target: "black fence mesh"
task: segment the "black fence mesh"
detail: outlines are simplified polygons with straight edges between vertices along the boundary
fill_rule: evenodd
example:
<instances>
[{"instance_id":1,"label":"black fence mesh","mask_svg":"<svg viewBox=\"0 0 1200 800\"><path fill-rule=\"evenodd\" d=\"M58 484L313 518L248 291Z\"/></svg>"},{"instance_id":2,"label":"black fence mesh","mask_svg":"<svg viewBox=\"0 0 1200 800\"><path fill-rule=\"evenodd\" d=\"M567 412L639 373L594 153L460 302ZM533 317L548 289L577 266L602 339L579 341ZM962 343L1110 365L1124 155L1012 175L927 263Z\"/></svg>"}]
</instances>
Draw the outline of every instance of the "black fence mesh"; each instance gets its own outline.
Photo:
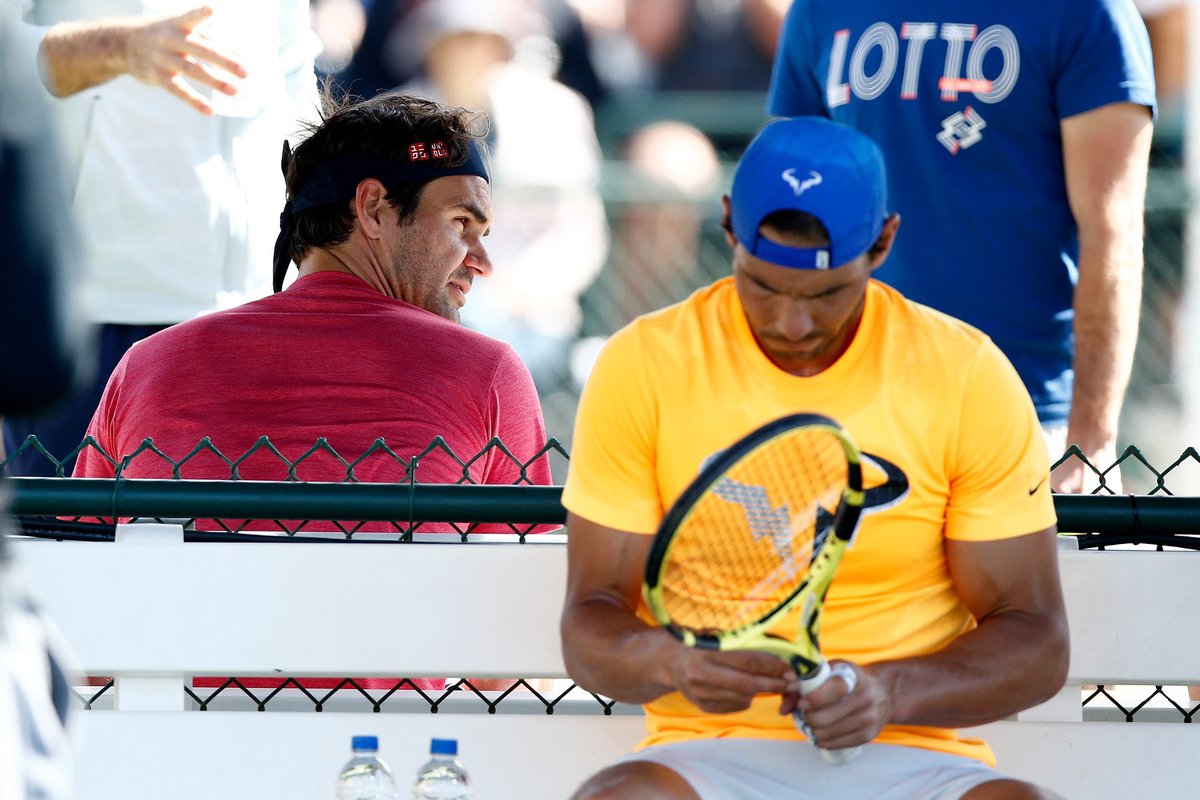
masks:
<instances>
[{"instance_id":1,"label":"black fence mesh","mask_svg":"<svg viewBox=\"0 0 1200 800\"><path fill-rule=\"evenodd\" d=\"M497 438L478 453L459 453L439 436L418 452L398 452L380 438L362 453L341 453L322 437L290 458L265 435L244 452L224 452L206 437L185 453L167 454L147 438L131 454L107 454L91 436L66 455L51 454L32 436L0 463L0 474L8 474L10 466L29 453L45 459L59 477L65 476L64 466L83 450L93 450L112 466L117 477L108 486L104 500L91 502L89 512L66 513L79 504L66 502L80 484L63 480L55 487L39 486L40 493L61 492L61 500L44 502L41 514L21 511L20 524L26 534L67 539L112 539L114 519L181 523L192 540L232 540L271 537L412 541L420 534L453 535L466 542L475 534L510 534L523 541L526 536L548 530L547 524L562 522L564 513L556 501L543 498L531 504L542 508L539 517L496 516L496 509L528 509L531 503L499 505L495 496L459 495L452 505L463 512L462 521L451 515L434 518L413 502L424 489L419 477L419 463L431 457L451 460L456 466L457 486L475 486L471 466L484 457L509 459L517 476L511 486L533 487L527 469L544 456L564 469L569 459L568 448L552 437L530 458L520 460ZM1080 526L1069 496L1057 496L1061 530L1079 535L1082 549L1122 543L1144 543L1200 549L1200 526L1192 530L1185 512L1176 513L1167 520L1174 528L1145 526L1155 508L1144 504L1139 515L1137 498L1180 498L1200 475L1200 454L1192 446L1157 465L1137 446L1127 446L1112 464L1095 464L1073 445L1054 462L1054 467L1077 460L1094 477L1092 495L1098 498L1129 498L1132 510L1127 522L1108 523L1108 530L1098 532L1088 514ZM151 481L125 479L130 464L139 463L137 475L156 474L182 487L207 482L240 482L243 477L239 468L251 458L265 458L277 465L277 482L242 481L240 488L263 487L262 497L276 496L275 509L287 513L301 506L324 514L294 519L254 512L265 505L248 502L221 502L221 486L212 487L206 507L219 506L223 515L200 516L196 501L187 497L159 503L121 503L137 493L169 492L162 483L155 489L143 488ZM283 487L318 486L305 480L304 468L316 459L323 461L322 475L332 474L326 465L335 463L340 484L396 488L383 513L365 514L365 496L312 501L311 492L286 494ZM355 470L366 461L381 458L396 467L394 481L360 481ZM170 515L125 512L131 505L140 509L172 507ZM31 486L17 479L18 500L33 490ZM1133 482L1145 488L1135 496L1121 492ZM546 511L546 502L554 502L556 511ZM479 516L490 506L492 517Z\"/></svg>"},{"instance_id":2,"label":"black fence mesh","mask_svg":"<svg viewBox=\"0 0 1200 800\"><path fill-rule=\"evenodd\" d=\"M508 460L518 469L514 485L533 485L527 471L531 464L545 457L565 464L569 454L556 439L550 438L536 453L522 461L496 437L477 453L460 454L440 436L418 452L401 454L379 438L363 453L341 454L323 437L291 459L264 435L244 452L225 453L206 436L185 454L166 454L148 437L134 451L121 455L108 454L90 435L68 454L57 456L47 451L34 435L0 463L3 473L21 457L33 453L46 460L58 477L69 477L65 468L84 450L94 451L113 467L118 484L131 463L139 462L139 475L147 472L146 460L153 460L158 468L149 470L172 480L243 480L239 467L250 459L267 457L278 465L278 481L290 483L305 483L302 473L305 465L316 460L336 462L341 483L360 483L355 471L357 466L371 459L374 473L379 474L378 459L383 458L396 466L394 485L407 486L419 484L419 465L433 456L457 464L458 485L477 485L470 469L479 459L500 457ZM333 533L350 540L353 536L411 540L414 534L424 532L458 535L464 542L471 533L509 533L521 538L538 531L537 525L508 522L486 524L414 518L402 505L395 507L395 519L369 521L358 519L280 519L183 516L167 520L161 517L121 517L121 521L169 521L182 523L187 530L222 533L262 532L292 537ZM21 517L20 522L26 533L61 538L111 538L114 517L59 516Z\"/></svg>"}]
</instances>

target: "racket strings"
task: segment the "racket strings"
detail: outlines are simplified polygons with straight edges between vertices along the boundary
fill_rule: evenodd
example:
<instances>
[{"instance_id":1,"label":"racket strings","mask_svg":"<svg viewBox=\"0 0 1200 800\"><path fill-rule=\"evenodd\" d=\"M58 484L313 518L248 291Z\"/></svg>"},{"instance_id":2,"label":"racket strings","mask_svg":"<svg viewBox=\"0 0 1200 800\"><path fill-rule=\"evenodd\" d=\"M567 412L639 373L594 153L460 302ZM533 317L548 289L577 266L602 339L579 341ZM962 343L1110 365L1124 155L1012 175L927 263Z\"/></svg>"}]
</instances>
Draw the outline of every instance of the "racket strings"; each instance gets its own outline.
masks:
<instances>
[{"instance_id":1,"label":"racket strings","mask_svg":"<svg viewBox=\"0 0 1200 800\"><path fill-rule=\"evenodd\" d=\"M841 439L825 427L794 428L757 446L714 481L681 522L671 544L662 575L663 601L673 623L697 631L729 631L757 622L788 601L805 582L815 553L832 522L846 484L847 462Z\"/></svg>"}]
</instances>

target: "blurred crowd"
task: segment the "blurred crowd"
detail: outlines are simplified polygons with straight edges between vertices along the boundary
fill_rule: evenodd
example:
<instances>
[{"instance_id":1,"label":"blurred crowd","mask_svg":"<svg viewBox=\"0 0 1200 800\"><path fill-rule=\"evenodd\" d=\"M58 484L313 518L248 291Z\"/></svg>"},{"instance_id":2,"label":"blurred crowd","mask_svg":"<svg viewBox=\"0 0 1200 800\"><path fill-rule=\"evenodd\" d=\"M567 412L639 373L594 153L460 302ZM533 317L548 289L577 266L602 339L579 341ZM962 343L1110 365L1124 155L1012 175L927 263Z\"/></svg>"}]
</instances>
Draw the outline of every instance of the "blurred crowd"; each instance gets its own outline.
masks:
<instances>
[{"instance_id":1,"label":"blurred crowd","mask_svg":"<svg viewBox=\"0 0 1200 800\"><path fill-rule=\"evenodd\" d=\"M788 3L774 0L514 0L483 4L461 0L316 0L312 23L324 46L316 68L342 91L364 96L396 86L490 114L495 163L494 201L498 224L490 244L496 275L476 290L462 316L466 324L510 342L529 365L542 396L550 434L568 443L576 396L598 344L608 334L638 315L680 298L713 276L704 263L724 264L715 225L724 164L730 163L765 118L763 106L775 44ZM692 93L708 102L715 91L748 110L740 127L706 125L724 109L656 108L656 98ZM700 257L705 246L716 251L716 259Z\"/></svg>"},{"instance_id":2,"label":"blurred crowd","mask_svg":"<svg viewBox=\"0 0 1200 800\"><path fill-rule=\"evenodd\" d=\"M765 119L764 104L787 0L514 0L485 4L447 0L313 0L313 24L324 46L316 66L343 90L367 95L394 86L418 87L434 96L492 111L501 146L508 128L539 153L562 198L557 215L545 206L533 214L518 198L539 195L539 177L515 168L496 177L497 212L509 227L502 247L497 247L498 277L463 314L466 323L510 341L529 363L543 396L549 433L569 442L575 396L600 341L632 318L676 300L724 272L726 265L716 200L727 187L729 166ZM1137 356L1122 425L1122 444L1134 442L1161 460L1181 451L1163 422L1182 414L1176 379L1179 299L1183 281L1183 210L1155 204L1153 190L1147 214L1145 281ZM1150 165L1161 182L1181 174L1189 3L1178 0L1136 0L1151 38L1159 106ZM503 85L512 86L514 73L570 89L583 105L562 99L562 109L526 90L527 108L508 116ZM568 154L559 136L590 113L598 137ZM520 125L534 120L542 135L530 139ZM555 263L549 281L538 253ZM540 226L541 237L518 231ZM448 61L461 66L456 82ZM548 167L568 159L574 168Z\"/></svg>"},{"instance_id":3,"label":"blurred crowd","mask_svg":"<svg viewBox=\"0 0 1200 800\"><path fill-rule=\"evenodd\" d=\"M277 4L288 12L254 24L280 31L260 42L229 45L288 52L278 65L289 82L313 72L336 92L365 98L396 87L489 115L496 225L488 243L496 269L490 280L478 282L461 318L466 325L510 343L528 365L543 401L548 433L569 445L576 396L600 341L634 317L675 301L726 271L725 246L719 226L719 196L727 187L730 166L762 122L777 42L788 0L308 0L311 31L297 30L295 0ZM246 264L261 263L271 240L276 203L253 199L281 189L272 158L262 156L285 129L256 115L218 110L227 153L243 162L227 174L206 173L210 190L234 199L209 204L209 217L231 222L227 241L246 244L216 253L189 246L195 257L223 261L221 286L184 288L206 294L180 304L153 282L131 288L148 294L141 306L118 318L97 317L94 321L123 327L102 337L98 377L79 404L93 409L108 372L130 341L178 321L261 294L266 284ZM1148 252L1142 331L1131 397L1156 409L1178 406L1173 380L1182 274L1182 214L1165 214L1148 234L1168 237L1168 252L1157 261ZM1173 171L1181 164L1187 4L1178 0L1137 0L1152 39L1159 100L1152 164ZM110 229L104 209L132 219L128 206L103 203L105 174L83 171L74 186L96 192L86 215L98 229ZM298 110L315 102L312 86L301 91L287 84L293 118L314 118ZM146 0L144 12L182 12L193 4L175 0ZM34 426L11 425L5 444L11 452ZM4 1L36 16L55 2ZM111 229L104 245L113 260L127 259L131 246L114 249ZM178 241L173 230L152 225L162 238ZM1134 418L1130 431L1159 432ZM73 113L82 118L87 100L75 100ZM123 115L122 106L109 104L109 115ZM129 102L148 103L149 89ZM214 104L229 99L206 89Z\"/></svg>"}]
</instances>

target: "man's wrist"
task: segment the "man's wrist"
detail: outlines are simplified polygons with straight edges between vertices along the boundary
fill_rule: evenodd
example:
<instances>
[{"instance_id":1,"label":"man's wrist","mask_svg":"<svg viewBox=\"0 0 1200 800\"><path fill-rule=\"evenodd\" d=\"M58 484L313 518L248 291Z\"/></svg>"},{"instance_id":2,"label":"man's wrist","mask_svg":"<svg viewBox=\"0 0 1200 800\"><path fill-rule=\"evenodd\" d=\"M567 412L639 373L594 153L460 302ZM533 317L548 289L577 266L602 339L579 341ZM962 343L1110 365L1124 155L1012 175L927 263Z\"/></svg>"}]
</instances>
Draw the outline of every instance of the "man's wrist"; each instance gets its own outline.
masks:
<instances>
[{"instance_id":1,"label":"man's wrist","mask_svg":"<svg viewBox=\"0 0 1200 800\"><path fill-rule=\"evenodd\" d=\"M114 17L84 22L65 22L54 25L46 32L38 51L38 70L45 88L55 97L64 97L131 72L133 34L140 21L135 18Z\"/></svg>"},{"instance_id":2,"label":"man's wrist","mask_svg":"<svg viewBox=\"0 0 1200 800\"><path fill-rule=\"evenodd\" d=\"M914 695L904 690L904 674L909 667L904 661L884 661L867 665L857 664L859 671L869 674L877 683L881 684L884 693L889 700L890 712L888 719L883 720L883 724L903 724L914 711L910 701Z\"/></svg>"},{"instance_id":3,"label":"man's wrist","mask_svg":"<svg viewBox=\"0 0 1200 800\"><path fill-rule=\"evenodd\" d=\"M1066 436L1066 446L1076 445L1085 454L1116 451L1116 433L1079 424L1068 424Z\"/></svg>"}]
</instances>

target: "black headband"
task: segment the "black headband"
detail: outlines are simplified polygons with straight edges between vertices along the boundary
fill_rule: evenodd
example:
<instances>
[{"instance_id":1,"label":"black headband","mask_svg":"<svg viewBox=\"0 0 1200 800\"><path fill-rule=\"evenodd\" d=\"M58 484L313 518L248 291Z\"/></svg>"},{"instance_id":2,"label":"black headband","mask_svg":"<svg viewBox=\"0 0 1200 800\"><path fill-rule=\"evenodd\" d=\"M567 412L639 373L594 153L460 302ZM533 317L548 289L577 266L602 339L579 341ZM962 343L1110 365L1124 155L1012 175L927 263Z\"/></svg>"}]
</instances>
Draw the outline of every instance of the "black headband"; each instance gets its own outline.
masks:
<instances>
[{"instance_id":1,"label":"black headband","mask_svg":"<svg viewBox=\"0 0 1200 800\"><path fill-rule=\"evenodd\" d=\"M465 162L455 165L446 165L449 153L443 141L411 143L407 149L408 160L391 159L361 154L349 154L336 157L317 169L285 206L280 216L280 231L274 251L273 286L275 292L281 291L284 277L291 262L290 251L296 224L295 215L310 208L346 201L352 197L363 179L376 178L386 185L422 182L448 176L473 175L491 181L480 147L475 141L468 141L468 156ZM291 146L284 141L282 167L285 177L291 160Z\"/></svg>"}]
</instances>

